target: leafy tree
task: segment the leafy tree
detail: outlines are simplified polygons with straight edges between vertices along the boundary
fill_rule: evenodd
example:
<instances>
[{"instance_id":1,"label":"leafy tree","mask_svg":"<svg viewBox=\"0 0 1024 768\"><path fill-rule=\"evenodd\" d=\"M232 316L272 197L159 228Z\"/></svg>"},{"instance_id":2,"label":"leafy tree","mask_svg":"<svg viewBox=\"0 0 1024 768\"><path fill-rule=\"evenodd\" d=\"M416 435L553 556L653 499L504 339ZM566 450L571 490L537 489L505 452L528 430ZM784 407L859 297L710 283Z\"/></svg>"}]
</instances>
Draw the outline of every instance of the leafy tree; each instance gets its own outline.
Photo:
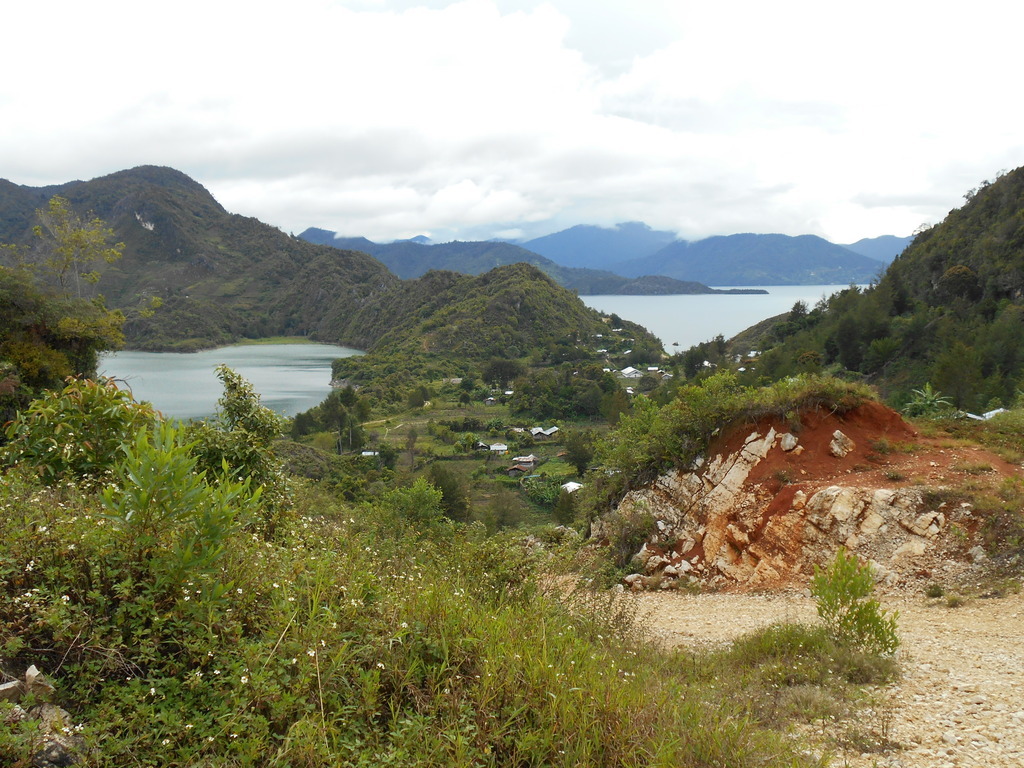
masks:
<instances>
[{"instance_id":1,"label":"leafy tree","mask_svg":"<svg viewBox=\"0 0 1024 768\"><path fill-rule=\"evenodd\" d=\"M43 240L39 246L46 256L44 264L61 288L56 295L37 282L32 265L24 263L18 268L0 267L0 419L8 420L37 393L45 388L56 388L68 376L95 376L100 352L119 348L123 342L122 329L125 317L120 313L108 311L100 299L90 301L80 298L81 281L92 282L97 273L80 271L98 258L116 258L117 247L107 248L104 242L109 233L99 221L81 222L60 198L55 198L47 211L38 211L41 222L37 230ZM67 281L74 277L77 297L71 297Z\"/></svg>"},{"instance_id":2,"label":"leafy tree","mask_svg":"<svg viewBox=\"0 0 1024 768\"><path fill-rule=\"evenodd\" d=\"M861 340L861 326L857 317L849 313L841 319L834 338L838 358L844 367L850 370L859 370L863 356Z\"/></svg>"},{"instance_id":3,"label":"leafy tree","mask_svg":"<svg viewBox=\"0 0 1024 768\"><path fill-rule=\"evenodd\" d=\"M389 470L394 470L396 465L399 453L397 448L390 444L386 443L379 446L378 451L379 458L382 466Z\"/></svg>"},{"instance_id":4,"label":"leafy tree","mask_svg":"<svg viewBox=\"0 0 1024 768\"><path fill-rule=\"evenodd\" d=\"M509 383L521 375L524 371L522 364L516 360L505 358L492 358L482 371L482 378L496 386L502 388L507 387Z\"/></svg>"},{"instance_id":5,"label":"leafy tree","mask_svg":"<svg viewBox=\"0 0 1024 768\"><path fill-rule=\"evenodd\" d=\"M68 200L58 195L49 200L47 208L36 212L40 222L32 229L41 242L39 246L42 253L40 264L57 282L64 297L70 297L72 282L76 297L82 298L82 282L95 285L101 274L93 268L99 262L112 263L121 257L124 243L110 244L116 235L100 218L83 219L72 209Z\"/></svg>"},{"instance_id":6,"label":"leafy tree","mask_svg":"<svg viewBox=\"0 0 1024 768\"><path fill-rule=\"evenodd\" d=\"M627 414L631 411L632 405L628 396L622 389L617 387L615 390L605 395L602 401L601 408L601 412L605 419L613 426L617 425L623 414Z\"/></svg>"},{"instance_id":7,"label":"leafy tree","mask_svg":"<svg viewBox=\"0 0 1024 768\"><path fill-rule=\"evenodd\" d=\"M637 391L647 394L658 388L660 382L657 378L649 374L644 374L639 380L636 385Z\"/></svg>"},{"instance_id":8,"label":"leafy tree","mask_svg":"<svg viewBox=\"0 0 1024 768\"><path fill-rule=\"evenodd\" d=\"M556 523L560 525L570 525L574 521L575 513L574 495L565 489L561 489L553 511L553 516Z\"/></svg>"},{"instance_id":9,"label":"leafy tree","mask_svg":"<svg viewBox=\"0 0 1024 768\"><path fill-rule=\"evenodd\" d=\"M192 422L184 430L185 440L194 444L191 450L197 458L197 468L209 477L234 482L251 481L252 490L262 489L264 517L260 524L267 535L274 535L281 517L288 508L290 501L287 484L272 444L282 434L284 422L281 417L260 403L260 398L248 381L227 366L221 365L215 371L224 386L224 393L218 401L218 414L210 421Z\"/></svg>"},{"instance_id":10,"label":"leafy tree","mask_svg":"<svg viewBox=\"0 0 1024 768\"><path fill-rule=\"evenodd\" d=\"M376 506L383 512L391 517L397 532L410 529L418 535L429 536L446 529L442 501L443 493L422 477L416 479L411 486L395 488L384 493Z\"/></svg>"},{"instance_id":11,"label":"leafy tree","mask_svg":"<svg viewBox=\"0 0 1024 768\"><path fill-rule=\"evenodd\" d=\"M426 474L428 481L441 492L441 503L445 516L456 522L469 522L471 507L468 488L464 481L454 472L440 463L434 462L430 466Z\"/></svg>"},{"instance_id":12,"label":"leafy tree","mask_svg":"<svg viewBox=\"0 0 1024 768\"><path fill-rule=\"evenodd\" d=\"M411 427L406 435L405 448L408 455L410 469L414 468L415 464L415 448L418 437L418 432L415 427Z\"/></svg>"},{"instance_id":13,"label":"leafy tree","mask_svg":"<svg viewBox=\"0 0 1024 768\"><path fill-rule=\"evenodd\" d=\"M63 389L44 392L6 426L5 435L9 443L0 452L0 464L12 465L19 464L30 467L48 484L67 479L79 482L100 482L124 457L124 448L133 441L137 432L156 423L158 416L149 405L136 403L129 392L119 389L111 380L99 382L85 379L70 379Z\"/></svg>"},{"instance_id":14,"label":"leafy tree","mask_svg":"<svg viewBox=\"0 0 1024 768\"><path fill-rule=\"evenodd\" d=\"M415 386L411 389L407 398L407 405L411 408L421 408L430 400L431 396L429 389L423 383Z\"/></svg>"},{"instance_id":15,"label":"leafy tree","mask_svg":"<svg viewBox=\"0 0 1024 768\"><path fill-rule=\"evenodd\" d=\"M957 408L971 408L982 384L982 359L978 350L958 340L938 355L933 366L933 375L937 386L949 394Z\"/></svg>"},{"instance_id":16,"label":"leafy tree","mask_svg":"<svg viewBox=\"0 0 1024 768\"><path fill-rule=\"evenodd\" d=\"M319 425L324 430L336 433L338 453L360 450L365 443L366 439L365 431L361 425L359 399L351 388L340 390L334 390L322 404L316 409Z\"/></svg>"},{"instance_id":17,"label":"leafy tree","mask_svg":"<svg viewBox=\"0 0 1024 768\"><path fill-rule=\"evenodd\" d=\"M584 430L567 430L562 442L566 452L565 460L576 469L578 476L582 477L590 466L595 454L595 442L592 431Z\"/></svg>"},{"instance_id":18,"label":"leafy tree","mask_svg":"<svg viewBox=\"0 0 1024 768\"><path fill-rule=\"evenodd\" d=\"M960 264L949 267L938 281L938 288L941 295L947 300L961 298L973 301L980 296L980 288L977 275L970 267Z\"/></svg>"}]
</instances>

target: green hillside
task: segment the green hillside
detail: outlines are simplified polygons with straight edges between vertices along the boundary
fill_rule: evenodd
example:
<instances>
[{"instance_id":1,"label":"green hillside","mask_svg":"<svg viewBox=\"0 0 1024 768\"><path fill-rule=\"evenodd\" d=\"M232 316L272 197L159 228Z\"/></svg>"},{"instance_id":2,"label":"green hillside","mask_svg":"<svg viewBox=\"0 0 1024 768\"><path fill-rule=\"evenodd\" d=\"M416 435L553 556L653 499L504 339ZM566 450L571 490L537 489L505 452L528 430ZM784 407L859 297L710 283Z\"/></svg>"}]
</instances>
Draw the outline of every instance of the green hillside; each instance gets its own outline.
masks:
<instances>
[{"instance_id":1,"label":"green hillside","mask_svg":"<svg viewBox=\"0 0 1024 768\"><path fill-rule=\"evenodd\" d=\"M365 254L312 245L252 218L227 213L204 187L180 172L167 168L144 166L85 182L77 181L46 188L21 187L4 182L0 188L0 242L32 244L31 230L35 214L53 194L66 198L77 213L101 217L125 246L123 258L105 268L99 287L110 307L127 309L158 296L165 304L153 318L129 322L125 328L128 345L148 349L189 349L214 346L245 337L276 335L310 335L355 346L366 337L327 319L350 314L398 281L385 267ZM338 336L323 336L329 326Z\"/></svg>"},{"instance_id":2,"label":"green hillside","mask_svg":"<svg viewBox=\"0 0 1024 768\"><path fill-rule=\"evenodd\" d=\"M952 211L942 223L918 234L911 245L891 265L875 285L862 291L852 287L812 309L800 307L759 336L758 346L768 350L756 365L757 375L774 378L815 367L841 368L868 378L897 406L907 401L913 391L928 383L950 398L957 407L976 412L1014 402L1024 384L1024 169L1018 169L967 194L964 207Z\"/></svg>"},{"instance_id":3,"label":"green hillside","mask_svg":"<svg viewBox=\"0 0 1024 768\"><path fill-rule=\"evenodd\" d=\"M477 372L481 364L493 358L516 359L529 357L538 362L565 358L564 350L580 350L577 359L596 358L596 347L611 344L612 329L598 312L585 306L573 293L561 287L535 267L521 263L497 268L478 276L436 271L397 285L379 300L366 306L347 322L376 339L365 356L335 362L335 376L362 385L370 384L387 399L401 397L412 378L427 379ZM660 357L661 342L642 328L625 322L620 336L632 347L652 350L655 359Z\"/></svg>"}]
</instances>

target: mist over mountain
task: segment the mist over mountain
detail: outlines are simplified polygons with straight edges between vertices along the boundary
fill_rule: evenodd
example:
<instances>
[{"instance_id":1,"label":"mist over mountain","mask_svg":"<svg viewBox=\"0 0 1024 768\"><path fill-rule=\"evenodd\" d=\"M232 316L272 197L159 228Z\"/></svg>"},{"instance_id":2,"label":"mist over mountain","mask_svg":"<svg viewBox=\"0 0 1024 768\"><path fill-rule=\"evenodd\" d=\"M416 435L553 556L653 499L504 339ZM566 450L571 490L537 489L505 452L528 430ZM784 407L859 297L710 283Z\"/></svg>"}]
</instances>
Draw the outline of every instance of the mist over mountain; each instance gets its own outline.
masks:
<instances>
[{"instance_id":1,"label":"mist over mountain","mask_svg":"<svg viewBox=\"0 0 1024 768\"><path fill-rule=\"evenodd\" d=\"M523 247L542 255L563 266L611 270L615 273L617 264L650 256L677 239L675 232L654 230L643 222L625 222L610 228L587 225L580 225L521 243Z\"/></svg>"},{"instance_id":2,"label":"mist over mountain","mask_svg":"<svg viewBox=\"0 0 1024 768\"><path fill-rule=\"evenodd\" d=\"M545 273L560 285L582 295L688 295L720 292L696 281L683 281L661 275L649 274L627 277L605 270L565 266L516 244L500 241L482 241L438 243L429 244L412 240L402 240L389 243L375 243L363 237L338 237L331 231L310 227L299 235L310 242L331 245L338 248L362 251L376 258L402 279L415 279L432 270L448 270L469 275L478 275L496 267L520 263L530 264Z\"/></svg>"},{"instance_id":3,"label":"mist over mountain","mask_svg":"<svg viewBox=\"0 0 1024 768\"><path fill-rule=\"evenodd\" d=\"M862 239L852 244L842 246L852 251L887 264L891 262L907 248L913 240L913 237L898 237L890 235L886 235L878 237Z\"/></svg>"},{"instance_id":4,"label":"mist over mountain","mask_svg":"<svg viewBox=\"0 0 1024 768\"><path fill-rule=\"evenodd\" d=\"M644 274L662 274L681 280L692 280L711 285L801 285L867 283L876 277L882 267L879 262L813 235L789 236L778 234L738 234L708 238L694 242L676 241L650 256L617 265L617 271L628 276Z\"/></svg>"}]
</instances>

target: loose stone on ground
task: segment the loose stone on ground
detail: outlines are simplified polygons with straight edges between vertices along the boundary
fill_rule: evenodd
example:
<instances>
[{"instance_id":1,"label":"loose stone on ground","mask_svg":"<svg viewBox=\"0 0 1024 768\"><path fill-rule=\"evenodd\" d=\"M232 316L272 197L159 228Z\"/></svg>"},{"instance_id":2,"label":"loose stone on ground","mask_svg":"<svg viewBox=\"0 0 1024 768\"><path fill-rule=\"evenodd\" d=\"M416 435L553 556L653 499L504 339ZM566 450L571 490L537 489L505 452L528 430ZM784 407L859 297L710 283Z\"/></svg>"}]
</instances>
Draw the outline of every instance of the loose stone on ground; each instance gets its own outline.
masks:
<instances>
[{"instance_id":1,"label":"loose stone on ground","mask_svg":"<svg viewBox=\"0 0 1024 768\"><path fill-rule=\"evenodd\" d=\"M898 611L903 677L884 691L891 697L894 713L890 736L901 748L886 754L838 753L832 764L854 768L885 766L905 768L1020 768L1024 761L1024 594L992 599L973 599L958 608L947 608L943 602L916 596L880 595L884 609ZM724 645L740 635L777 621L817 621L813 599L796 592L769 594L698 594L647 592L633 595L657 639L672 647L707 647Z\"/></svg>"}]
</instances>

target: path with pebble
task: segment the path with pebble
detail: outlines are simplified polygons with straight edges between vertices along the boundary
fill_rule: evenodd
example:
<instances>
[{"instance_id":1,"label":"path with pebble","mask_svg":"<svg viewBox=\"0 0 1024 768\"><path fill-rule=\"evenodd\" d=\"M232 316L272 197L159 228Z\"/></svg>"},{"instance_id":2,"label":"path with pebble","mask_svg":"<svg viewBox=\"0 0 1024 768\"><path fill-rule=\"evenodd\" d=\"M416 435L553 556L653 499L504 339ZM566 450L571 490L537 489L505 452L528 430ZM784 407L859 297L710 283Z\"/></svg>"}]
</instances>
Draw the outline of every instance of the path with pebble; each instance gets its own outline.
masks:
<instances>
[{"instance_id":1,"label":"path with pebble","mask_svg":"<svg viewBox=\"0 0 1024 768\"><path fill-rule=\"evenodd\" d=\"M954 609L946 606L945 600L931 600L921 596L879 596L885 610L898 610L903 676L884 691L891 704L893 718L889 737L901 747L886 754L839 753L832 762L834 766L909 768L1021 768L1024 764L1024 593L991 599L975 598ZM637 595L653 634L668 645L696 647L726 643L741 634L777 621L817 621L813 599L796 593L765 595L719 594L692 595L660 592Z\"/></svg>"}]
</instances>

